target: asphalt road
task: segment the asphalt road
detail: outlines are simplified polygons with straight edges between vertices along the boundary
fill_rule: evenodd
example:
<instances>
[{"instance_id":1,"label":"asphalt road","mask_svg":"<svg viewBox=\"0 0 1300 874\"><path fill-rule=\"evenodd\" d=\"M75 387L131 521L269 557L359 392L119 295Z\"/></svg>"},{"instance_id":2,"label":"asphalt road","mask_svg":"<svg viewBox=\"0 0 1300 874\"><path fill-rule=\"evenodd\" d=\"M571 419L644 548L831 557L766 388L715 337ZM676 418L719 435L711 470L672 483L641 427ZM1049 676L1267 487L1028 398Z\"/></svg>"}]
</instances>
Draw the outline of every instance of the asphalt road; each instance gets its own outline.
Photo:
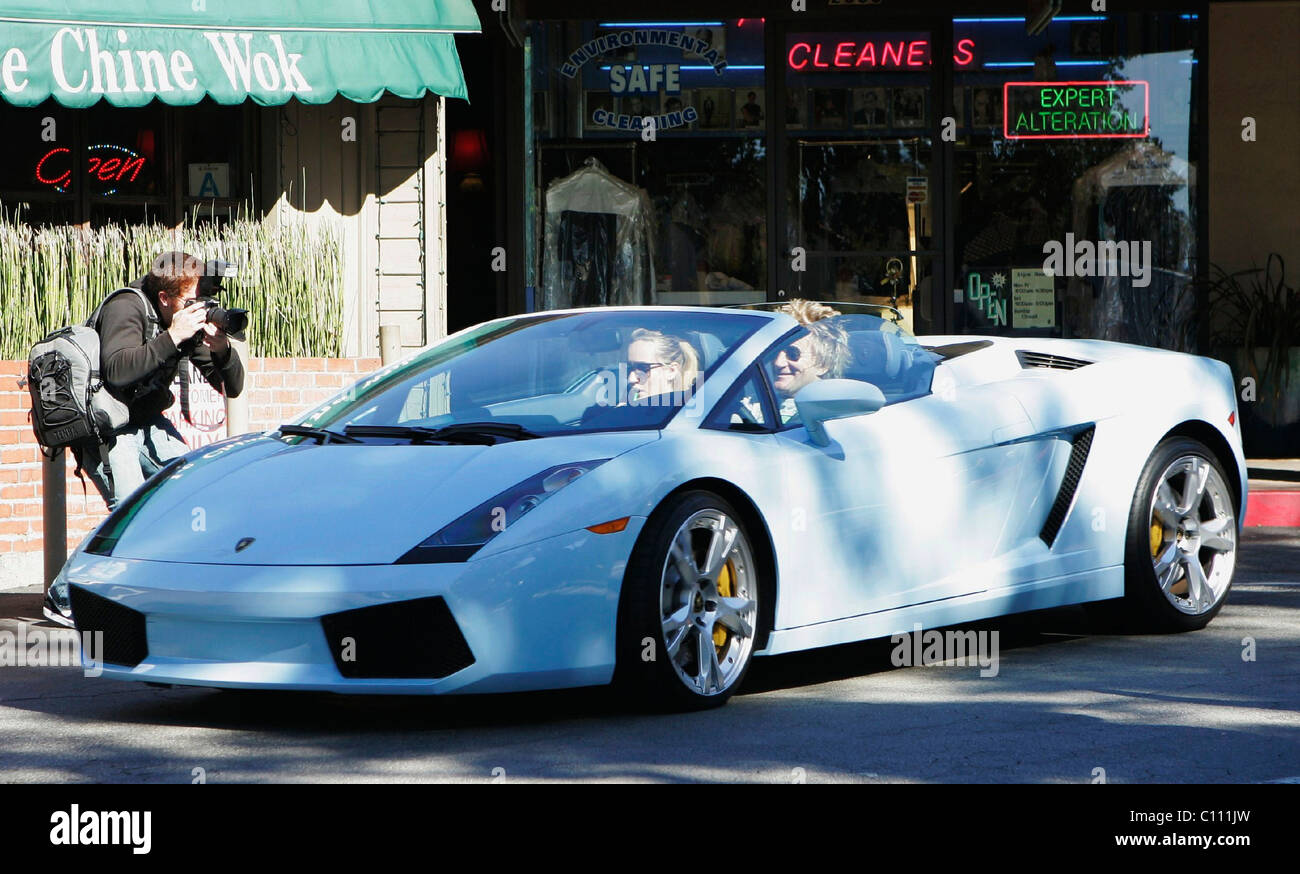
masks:
<instances>
[{"instance_id":1,"label":"asphalt road","mask_svg":"<svg viewBox=\"0 0 1300 874\"><path fill-rule=\"evenodd\" d=\"M972 626L999 633L998 675L982 678L978 666L893 667L888 640L756 661L742 692L723 709L694 715L646 715L629 711L599 690L462 698L387 698L173 689L87 678L76 668L0 667L0 782L192 782L200 772L206 782L426 781L1087 782L1188 782L1300 782L1300 530L1250 531L1228 605L1202 633L1162 636L1094 634L1082 609L1061 609ZM0 591L0 617L37 616L38 595ZM0 629L16 629L18 620L0 620Z\"/></svg>"}]
</instances>

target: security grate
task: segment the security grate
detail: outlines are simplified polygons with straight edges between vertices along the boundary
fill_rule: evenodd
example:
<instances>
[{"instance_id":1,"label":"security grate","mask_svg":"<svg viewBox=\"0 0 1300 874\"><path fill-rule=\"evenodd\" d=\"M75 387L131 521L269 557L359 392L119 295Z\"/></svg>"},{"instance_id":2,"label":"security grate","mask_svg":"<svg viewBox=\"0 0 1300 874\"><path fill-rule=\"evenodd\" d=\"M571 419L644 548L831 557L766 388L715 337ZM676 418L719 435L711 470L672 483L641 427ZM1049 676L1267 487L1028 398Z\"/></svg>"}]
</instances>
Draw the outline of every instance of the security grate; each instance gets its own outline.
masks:
<instances>
[{"instance_id":1,"label":"security grate","mask_svg":"<svg viewBox=\"0 0 1300 874\"><path fill-rule=\"evenodd\" d=\"M140 664L148 655L145 615L74 585L69 587L69 594L74 623L78 632L102 632L103 638L102 660L110 664L134 667Z\"/></svg>"}]
</instances>

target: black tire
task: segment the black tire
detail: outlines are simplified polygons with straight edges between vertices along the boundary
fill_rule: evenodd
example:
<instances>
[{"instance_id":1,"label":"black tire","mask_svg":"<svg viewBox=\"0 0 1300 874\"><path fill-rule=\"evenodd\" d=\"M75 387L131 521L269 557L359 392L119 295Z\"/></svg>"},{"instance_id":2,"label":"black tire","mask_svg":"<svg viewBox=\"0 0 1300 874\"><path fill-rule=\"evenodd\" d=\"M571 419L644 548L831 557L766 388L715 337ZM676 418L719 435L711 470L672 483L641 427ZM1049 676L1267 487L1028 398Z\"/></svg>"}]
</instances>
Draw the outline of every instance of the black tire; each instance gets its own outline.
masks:
<instances>
[{"instance_id":1,"label":"black tire","mask_svg":"<svg viewBox=\"0 0 1300 874\"><path fill-rule=\"evenodd\" d=\"M1136 487L1126 530L1125 569L1125 594L1120 604L1127 629L1144 632L1182 632L1202 629L1218 614L1227 598L1235 562L1238 529L1234 496L1225 473L1215 454L1200 442L1186 437L1172 437L1160 442L1149 458ZM1176 525L1163 523L1155 507L1161 482L1171 482L1169 493L1182 500L1187 491L1177 494L1173 491L1180 475L1183 489L1197 475L1189 471L1171 473L1171 466L1194 459L1197 471L1204 462L1209 470L1201 480L1203 493ZM1227 537L1214 536L1215 547L1199 544L1212 542L1203 532L1217 531L1226 515ZM1157 577L1157 564L1167 567L1166 578L1175 580L1165 591ZM1092 610L1094 615L1106 616L1111 602L1104 602ZM1201 577L1193 581L1192 560L1201 568ZM1217 551L1223 539L1231 539L1231 550ZM1173 555L1175 560L1163 564L1160 558ZM1208 521L1201 519L1207 512L1217 515ZM1200 579L1206 579L1206 588L1201 588Z\"/></svg>"},{"instance_id":2,"label":"black tire","mask_svg":"<svg viewBox=\"0 0 1300 874\"><path fill-rule=\"evenodd\" d=\"M624 578L618 610L615 686L632 707L655 710L686 711L722 706L741 685L749 667L759 630L759 568L742 518L726 500L709 491L689 491L669 498L650 516L632 552ZM713 524L718 514L739 531L722 564L727 570L710 580L704 572L694 584L685 579L669 552L674 540L688 525ZM665 622L673 612L671 604L695 617L683 625L676 655L672 655ZM699 661L700 646L706 634L717 657L706 662L719 672L715 675ZM681 660L690 665L694 656L695 673L709 677L704 689L688 681ZM752 603L741 618L722 618L720 613L745 600ZM685 538L696 545L713 537L705 528L689 528ZM748 638L740 631L731 631L723 622L748 626ZM697 549L691 568L698 568L700 555ZM717 643L719 633L726 643Z\"/></svg>"}]
</instances>

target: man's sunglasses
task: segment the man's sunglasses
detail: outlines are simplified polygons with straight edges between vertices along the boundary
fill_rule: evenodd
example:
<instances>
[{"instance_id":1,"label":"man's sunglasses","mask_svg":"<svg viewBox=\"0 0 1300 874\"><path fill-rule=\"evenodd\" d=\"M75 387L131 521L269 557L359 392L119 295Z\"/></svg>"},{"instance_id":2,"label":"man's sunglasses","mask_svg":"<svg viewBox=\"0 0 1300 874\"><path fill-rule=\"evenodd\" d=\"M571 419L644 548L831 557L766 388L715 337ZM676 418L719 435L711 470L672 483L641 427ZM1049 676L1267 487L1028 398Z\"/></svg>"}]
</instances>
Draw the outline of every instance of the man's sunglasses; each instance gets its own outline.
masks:
<instances>
[{"instance_id":1,"label":"man's sunglasses","mask_svg":"<svg viewBox=\"0 0 1300 874\"><path fill-rule=\"evenodd\" d=\"M792 362L797 362L803 354L803 351L797 346L792 344L785 347L777 354L784 354L787 359Z\"/></svg>"}]
</instances>

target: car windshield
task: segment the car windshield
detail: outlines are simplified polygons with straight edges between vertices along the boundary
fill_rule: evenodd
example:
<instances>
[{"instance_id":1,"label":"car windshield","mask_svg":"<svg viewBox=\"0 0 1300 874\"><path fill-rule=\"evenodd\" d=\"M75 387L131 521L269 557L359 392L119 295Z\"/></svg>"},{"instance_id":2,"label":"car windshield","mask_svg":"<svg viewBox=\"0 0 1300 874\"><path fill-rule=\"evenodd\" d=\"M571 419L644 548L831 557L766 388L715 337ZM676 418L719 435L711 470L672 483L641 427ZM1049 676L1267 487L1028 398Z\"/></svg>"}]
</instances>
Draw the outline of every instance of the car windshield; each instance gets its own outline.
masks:
<instances>
[{"instance_id":1,"label":"car windshield","mask_svg":"<svg viewBox=\"0 0 1300 874\"><path fill-rule=\"evenodd\" d=\"M534 315L484 324L429 349L397 368L382 370L308 414L298 424L339 433L366 434L365 426L399 426L410 431L487 423L522 427L531 435L546 436L594 431L662 428L681 406L693 403L695 390L738 345L768 321L757 314L661 310L617 310Z\"/></svg>"}]
</instances>

